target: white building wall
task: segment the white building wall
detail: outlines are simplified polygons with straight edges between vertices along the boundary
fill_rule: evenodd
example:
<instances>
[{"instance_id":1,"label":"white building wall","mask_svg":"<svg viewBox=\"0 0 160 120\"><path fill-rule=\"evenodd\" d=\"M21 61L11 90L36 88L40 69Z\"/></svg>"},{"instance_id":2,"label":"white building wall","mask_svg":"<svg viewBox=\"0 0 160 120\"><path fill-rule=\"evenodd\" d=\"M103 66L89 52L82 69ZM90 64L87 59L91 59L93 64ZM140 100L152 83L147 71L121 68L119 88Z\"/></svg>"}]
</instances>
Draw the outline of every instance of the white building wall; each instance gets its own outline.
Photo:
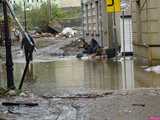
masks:
<instances>
[{"instance_id":1,"label":"white building wall","mask_svg":"<svg viewBox=\"0 0 160 120\"><path fill-rule=\"evenodd\" d=\"M70 7L80 7L81 5L81 1L79 0L59 0L58 3L59 7L65 8Z\"/></svg>"}]
</instances>

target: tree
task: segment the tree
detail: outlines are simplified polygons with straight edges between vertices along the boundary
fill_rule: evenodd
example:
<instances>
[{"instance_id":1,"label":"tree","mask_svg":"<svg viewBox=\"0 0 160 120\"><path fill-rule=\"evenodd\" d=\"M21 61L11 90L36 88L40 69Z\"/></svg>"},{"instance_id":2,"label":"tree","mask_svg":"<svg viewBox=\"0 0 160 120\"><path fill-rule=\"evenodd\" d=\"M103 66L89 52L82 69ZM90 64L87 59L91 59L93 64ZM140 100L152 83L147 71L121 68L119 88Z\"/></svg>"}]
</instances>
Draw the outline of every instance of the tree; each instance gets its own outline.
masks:
<instances>
[{"instance_id":1,"label":"tree","mask_svg":"<svg viewBox=\"0 0 160 120\"><path fill-rule=\"evenodd\" d=\"M54 21L55 20L60 20L60 21L64 19L65 18L74 18L78 16L80 16L80 8L77 8L72 10L72 9L68 11L66 11L63 9L58 7L58 5L54 4L52 4L52 8L50 12L48 10L48 5L47 3L43 3L40 7L41 8L34 8L29 11L27 11L27 21L29 22L27 22L29 29L32 29L34 27L38 27L42 28L47 26L49 23L50 22Z\"/></svg>"},{"instance_id":2,"label":"tree","mask_svg":"<svg viewBox=\"0 0 160 120\"><path fill-rule=\"evenodd\" d=\"M53 19L57 19L62 17L65 16L63 11L59 8L58 7L57 5L53 5L51 12L52 15L50 17L49 13L50 14L48 11L48 4L44 3L43 3L40 8L35 8L27 12L27 14L28 24L30 28L37 27L44 27L48 25L50 20L51 22Z\"/></svg>"},{"instance_id":3,"label":"tree","mask_svg":"<svg viewBox=\"0 0 160 120\"><path fill-rule=\"evenodd\" d=\"M35 8L27 12L27 14L28 24L30 28L37 27L43 27L47 25L48 23L48 15L47 4L43 3L45 4L42 4L40 8Z\"/></svg>"}]
</instances>

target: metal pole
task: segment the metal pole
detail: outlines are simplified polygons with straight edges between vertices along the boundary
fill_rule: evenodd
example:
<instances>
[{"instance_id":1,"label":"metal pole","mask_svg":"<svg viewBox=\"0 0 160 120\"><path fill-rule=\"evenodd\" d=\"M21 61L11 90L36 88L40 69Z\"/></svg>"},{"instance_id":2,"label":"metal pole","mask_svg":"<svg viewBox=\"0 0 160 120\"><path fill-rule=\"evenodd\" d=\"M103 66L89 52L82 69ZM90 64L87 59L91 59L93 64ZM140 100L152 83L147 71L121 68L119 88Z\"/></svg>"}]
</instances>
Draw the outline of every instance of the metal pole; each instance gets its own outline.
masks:
<instances>
[{"instance_id":1,"label":"metal pole","mask_svg":"<svg viewBox=\"0 0 160 120\"><path fill-rule=\"evenodd\" d=\"M103 5L102 0L100 0L100 7L99 5L100 9L99 7L100 16L99 14L100 19L99 17L100 21L100 35L101 33L100 37L102 45L103 48L104 46L103 33L103 29L102 31L103 26L102 15L103 17L102 13L103 9L102 11L102 3Z\"/></svg>"},{"instance_id":2,"label":"metal pole","mask_svg":"<svg viewBox=\"0 0 160 120\"><path fill-rule=\"evenodd\" d=\"M96 1L95 4L96 2L96 17L97 27L97 31L96 35L98 39L98 41L102 47L103 43L102 42L100 39L100 32L99 28L100 24L99 26L100 22L99 15L100 17L99 10L100 12L99 7L100 2Z\"/></svg>"},{"instance_id":3,"label":"metal pole","mask_svg":"<svg viewBox=\"0 0 160 120\"><path fill-rule=\"evenodd\" d=\"M81 18L82 22L81 25L82 23L82 27L83 39L85 37L84 26L84 5L83 0L81 0Z\"/></svg>"},{"instance_id":4,"label":"metal pole","mask_svg":"<svg viewBox=\"0 0 160 120\"><path fill-rule=\"evenodd\" d=\"M116 19L115 6L114 7L114 12L112 16L113 18L113 35L114 45L113 45L115 49L116 53L116 57L117 59L118 49L118 43L117 36L117 32Z\"/></svg>"},{"instance_id":5,"label":"metal pole","mask_svg":"<svg viewBox=\"0 0 160 120\"><path fill-rule=\"evenodd\" d=\"M126 83L126 65L125 52L125 23L124 18L125 20L125 14L123 9L122 13L123 19L123 50L122 54L123 52L124 65L124 79Z\"/></svg>"},{"instance_id":6,"label":"metal pole","mask_svg":"<svg viewBox=\"0 0 160 120\"><path fill-rule=\"evenodd\" d=\"M85 5L86 12L85 10L86 14L86 32L88 36L89 33L89 17L88 8L88 4Z\"/></svg>"},{"instance_id":7,"label":"metal pole","mask_svg":"<svg viewBox=\"0 0 160 120\"><path fill-rule=\"evenodd\" d=\"M116 26L117 28L116 23L116 16L114 11L113 16L113 38L114 42L112 43L114 43L113 47L115 50L116 62L118 59L118 44L117 35L117 31Z\"/></svg>"},{"instance_id":8,"label":"metal pole","mask_svg":"<svg viewBox=\"0 0 160 120\"><path fill-rule=\"evenodd\" d=\"M124 15L124 10L122 11L123 21L123 56L125 59L125 27L124 18L125 20Z\"/></svg>"},{"instance_id":9,"label":"metal pole","mask_svg":"<svg viewBox=\"0 0 160 120\"><path fill-rule=\"evenodd\" d=\"M25 31L27 31L27 22L26 9L26 0L24 0L24 21Z\"/></svg>"},{"instance_id":10,"label":"metal pole","mask_svg":"<svg viewBox=\"0 0 160 120\"><path fill-rule=\"evenodd\" d=\"M8 11L7 7L6 2L3 1L3 5L4 21L4 31L5 39L6 55L6 63L7 79L7 88L10 89L15 89L14 79L13 72L13 63L11 49L11 40L9 28L9 22L8 15Z\"/></svg>"}]
</instances>

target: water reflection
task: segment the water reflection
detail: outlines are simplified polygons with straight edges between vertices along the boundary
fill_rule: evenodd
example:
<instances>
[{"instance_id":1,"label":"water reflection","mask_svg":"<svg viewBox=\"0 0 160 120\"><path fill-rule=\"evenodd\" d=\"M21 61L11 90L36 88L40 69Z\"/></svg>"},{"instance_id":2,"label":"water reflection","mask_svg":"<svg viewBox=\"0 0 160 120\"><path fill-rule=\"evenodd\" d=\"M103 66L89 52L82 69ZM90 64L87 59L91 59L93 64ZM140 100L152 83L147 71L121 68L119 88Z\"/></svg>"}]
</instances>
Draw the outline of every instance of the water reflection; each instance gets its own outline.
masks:
<instances>
[{"instance_id":1,"label":"water reflection","mask_svg":"<svg viewBox=\"0 0 160 120\"><path fill-rule=\"evenodd\" d=\"M120 63L116 62L104 62L106 63L100 62L92 62L88 61L84 63L84 78L86 85L87 89L89 86L89 88L94 89L103 89L103 90L107 89L111 90L110 89L114 90L116 89L120 89L119 83L121 80L120 67Z\"/></svg>"},{"instance_id":2,"label":"water reflection","mask_svg":"<svg viewBox=\"0 0 160 120\"><path fill-rule=\"evenodd\" d=\"M133 60L126 60L124 61L125 60L121 61L122 71L121 75L122 73L122 81L121 86L122 84L121 88L124 89L134 89L135 88L134 73L134 64Z\"/></svg>"},{"instance_id":3,"label":"water reflection","mask_svg":"<svg viewBox=\"0 0 160 120\"><path fill-rule=\"evenodd\" d=\"M160 87L160 80L159 82L160 75L152 73L148 73L146 72L141 68L137 66L135 66L133 60L127 60L119 62L108 61L104 62L100 61L84 61L72 60L74 61L68 60L70 61L61 61L51 62L35 63L31 64L27 73L27 76L25 80L25 87L26 87L33 90L34 91L39 92L54 91L58 89L62 89L66 90L71 89L78 89L82 88L85 90L86 89L97 90L107 90L128 89L132 89L142 87ZM14 66L14 76L17 84L17 86L20 81L24 68L24 64L20 63L16 63ZM4 85L4 80L3 83L1 79L6 80L5 74L5 65L0 65L1 69L0 74L0 85Z\"/></svg>"},{"instance_id":4,"label":"water reflection","mask_svg":"<svg viewBox=\"0 0 160 120\"><path fill-rule=\"evenodd\" d=\"M2 86L2 62L0 60L0 86Z\"/></svg>"}]
</instances>

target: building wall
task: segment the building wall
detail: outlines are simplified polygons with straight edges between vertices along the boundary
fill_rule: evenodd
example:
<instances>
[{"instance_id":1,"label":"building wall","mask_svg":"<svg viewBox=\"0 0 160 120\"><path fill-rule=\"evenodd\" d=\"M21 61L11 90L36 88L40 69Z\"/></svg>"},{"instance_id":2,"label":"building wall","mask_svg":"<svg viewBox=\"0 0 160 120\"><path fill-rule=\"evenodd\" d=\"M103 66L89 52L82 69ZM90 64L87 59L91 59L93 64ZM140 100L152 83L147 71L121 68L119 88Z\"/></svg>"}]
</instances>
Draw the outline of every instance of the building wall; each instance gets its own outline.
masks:
<instances>
[{"instance_id":1,"label":"building wall","mask_svg":"<svg viewBox=\"0 0 160 120\"><path fill-rule=\"evenodd\" d=\"M80 7L81 5L81 1L79 0L59 0L58 4L60 8L61 7L63 8L72 7Z\"/></svg>"},{"instance_id":2,"label":"building wall","mask_svg":"<svg viewBox=\"0 0 160 120\"><path fill-rule=\"evenodd\" d=\"M134 50L137 57L138 58L142 60L143 58L148 63L150 64L159 63L160 59L160 55L158 51L160 51L160 13L159 15L160 7L160 0L140 0L137 3L138 0L132 0L132 9L133 27L133 38Z\"/></svg>"},{"instance_id":3,"label":"building wall","mask_svg":"<svg viewBox=\"0 0 160 120\"><path fill-rule=\"evenodd\" d=\"M114 34L113 30L114 29L113 25L114 15L113 13L107 13L106 10L106 0L83 0L83 33L86 40L89 41L92 39L90 38L95 38L101 46L107 48L111 48L118 47L119 44L120 46L120 18L121 12L115 13L115 21L116 25L115 27L116 29ZM127 11L125 14L129 14ZM116 33L116 38L115 36Z\"/></svg>"},{"instance_id":4,"label":"building wall","mask_svg":"<svg viewBox=\"0 0 160 120\"><path fill-rule=\"evenodd\" d=\"M107 13L105 11L105 0L83 0L83 5L82 3L83 7L83 32L84 36L88 42L93 38L95 38L101 46L105 46L105 47L107 46L108 48L107 36L108 32L106 31L108 30Z\"/></svg>"}]
</instances>

